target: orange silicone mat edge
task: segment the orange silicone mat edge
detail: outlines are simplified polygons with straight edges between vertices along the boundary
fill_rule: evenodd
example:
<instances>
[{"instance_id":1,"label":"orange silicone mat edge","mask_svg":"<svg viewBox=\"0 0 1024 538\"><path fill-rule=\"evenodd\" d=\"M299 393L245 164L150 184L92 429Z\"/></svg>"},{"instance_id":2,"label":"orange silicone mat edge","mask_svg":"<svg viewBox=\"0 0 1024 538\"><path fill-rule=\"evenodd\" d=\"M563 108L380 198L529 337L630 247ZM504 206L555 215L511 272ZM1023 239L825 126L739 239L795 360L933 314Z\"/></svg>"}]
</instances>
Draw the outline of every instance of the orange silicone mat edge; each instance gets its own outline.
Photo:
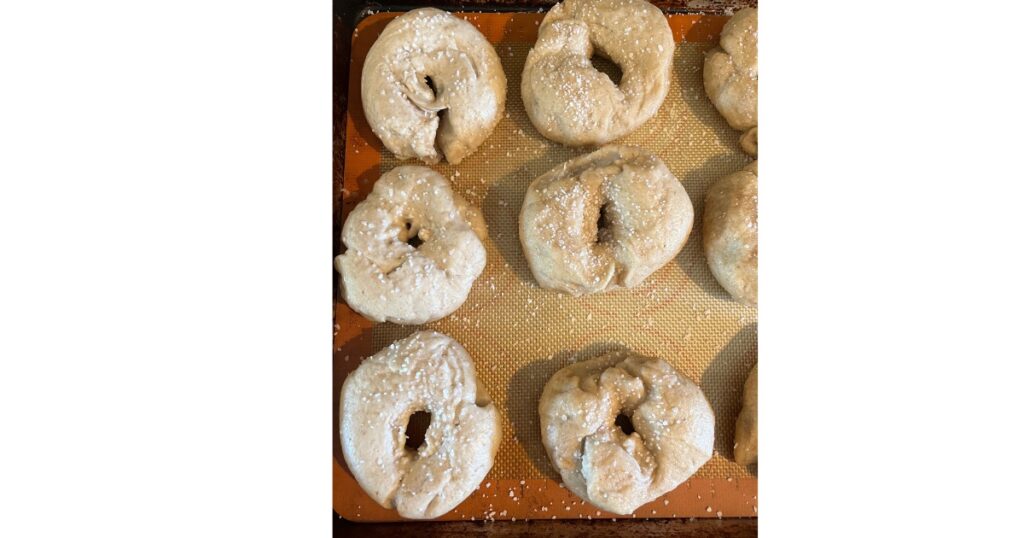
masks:
<instances>
[{"instance_id":1,"label":"orange silicone mat edge","mask_svg":"<svg viewBox=\"0 0 1024 538\"><path fill-rule=\"evenodd\" d=\"M613 519L684 517L757 517L757 479L746 477L721 479L694 477L671 492L641 507L627 517L603 512L587 504L552 479L500 480L485 479L478 490L452 511L436 519L440 521L478 520L580 519ZM371 323L339 301L336 312L334 371L334 417L331 428L334 441L333 474L333 507L340 516L353 521L380 522L405 520L394 510L381 507L362 490L346 467L340 449L337 429L340 388L345 378L363 358L375 353L369 333ZM380 172L382 145L372 133L362 113L360 85L363 62L370 47L388 22L402 13L384 12L365 17L353 32L348 94L349 106L346 116L346 138L342 201L342 218L369 193ZM475 25L491 43L533 42L544 13L482 13L460 12L455 14ZM669 15L668 19L675 41L708 42L716 40L727 17L702 15ZM504 438L505 443L517 441Z\"/></svg>"}]
</instances>

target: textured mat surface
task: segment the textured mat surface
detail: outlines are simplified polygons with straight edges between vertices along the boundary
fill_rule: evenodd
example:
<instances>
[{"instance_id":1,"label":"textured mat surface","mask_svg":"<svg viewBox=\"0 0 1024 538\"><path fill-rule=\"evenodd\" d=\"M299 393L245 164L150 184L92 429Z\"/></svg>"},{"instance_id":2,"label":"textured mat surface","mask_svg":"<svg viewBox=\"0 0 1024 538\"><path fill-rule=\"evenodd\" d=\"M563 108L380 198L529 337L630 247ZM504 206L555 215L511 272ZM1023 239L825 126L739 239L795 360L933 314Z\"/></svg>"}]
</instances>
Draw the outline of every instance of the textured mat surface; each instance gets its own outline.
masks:
<instances>
[{"instance_id":1,"label":"textured mat surface","mask_svg":"<svg viewBox=\"0 0 1024 538\"><path fill-rule=\"evenodd\" d=\"M509 83L507 115L479 151L456 166L441 164L432 167L450 178L456 190L483 210L489 228L488 264L463 307L447 318L422 326L446 333L465 345L477 365L478 375L506 417L504 439L520 441L503 445L493 472L498 478L537 477L551 469L540 441L536 406L543 384L559 367L617 345L665 359L701 385L716 411L716 456L701 469L699 476L727 477L746 474L746 470L722 456L731 456L731 443L743 380L756 358L756 310L733 302L712 277L702 253L699 220L706 190L712 181L739 169L750 160L736 146L737 135L717 113L703 92L701 74L703 54L710 44L682 43L677 48L672 89L656 117L617 143L640 146L658 155L682 182L694 205L698 221L680 256L634 289L576 298L539 288L531 275L518 238L518 216L527 186L537 177L565 161L588 152L547 141L530 124L519 93L519 76L531 44L517 43L497 46ZM419 328L386 323L374 326L373 345L379 349ZM382 155L381 169L387 171L402 163L386 150Z\"/></svg>"},{"instance_id":2,"label":"textured mat surface","mask_svg":"<svg viewBox=\"0 0 1024 538\"><path fill-rule=\"evenodd\" d=\"M757 358L757 310L732 301L710 274L701 247L700 223L704 196L711 182L743 167L750 159L737 147L739 133L730 129L706 97L702 83L703 52L714 46L712 42L685 42L677 44L670 93L656 116L617 143L643 147L661 157L686 188L697 214L692 233L679 256L635 288L577 298L538 288L530 272L518 238L518 216L527 186L538 176L563 162L593 150L568 148L544 139L529 122L519 93L520 75L531 42L498 42L495 46L508 79L507 114L480 149L457 166L444 163L432 166L452 181L454 188L482 210L489 229L487 266L463 306L448 318L421 326L374 324L361 333L372 352L423 328L437 329L462 343L474 359L480 381L488 390L504 418L503 442L489 478L496 480L549 479L560 481L540 442L537 403L544 384L555 371L575 360L589 358L611 348L624 347L645 355L662 357L701 386L716 413L715 455L695 476L727 480L753 476L750 470L731 461L734 427L744 380ZM379 156L379 173L412 161L399 161L384 149ZM356 362L363 357L347 356L343 360Z\"/></svg>"}]
</instances>

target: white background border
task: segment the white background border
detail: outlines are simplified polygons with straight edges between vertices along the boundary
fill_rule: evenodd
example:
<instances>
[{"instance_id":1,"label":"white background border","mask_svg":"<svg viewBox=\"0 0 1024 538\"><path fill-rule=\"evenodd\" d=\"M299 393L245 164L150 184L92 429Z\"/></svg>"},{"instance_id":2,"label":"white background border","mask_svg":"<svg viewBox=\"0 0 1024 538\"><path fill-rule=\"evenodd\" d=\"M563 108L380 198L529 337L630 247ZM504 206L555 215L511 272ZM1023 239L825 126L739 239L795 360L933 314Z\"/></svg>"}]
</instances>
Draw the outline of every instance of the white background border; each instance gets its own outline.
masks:
<instances>
[{"instance_id":1,"label":"white background border","mask_svg":"<svg viewBox=\"0 0 1024 538\"><path fill-rule=\"evenodd\" d=\"M329 532L330 488L331 92L331 6L327 3L179 2L5 2L0 9L0 267L0 536L91 534L110 536L321 536ZM766 2L761 11L761 235L761 530L766 536L989 535L1012 524L1021 504L1020 442L1021 164L1020 6L1010 2L942 7L931 1L880 6L811 2Z\"/></svg>"}]
</instances>

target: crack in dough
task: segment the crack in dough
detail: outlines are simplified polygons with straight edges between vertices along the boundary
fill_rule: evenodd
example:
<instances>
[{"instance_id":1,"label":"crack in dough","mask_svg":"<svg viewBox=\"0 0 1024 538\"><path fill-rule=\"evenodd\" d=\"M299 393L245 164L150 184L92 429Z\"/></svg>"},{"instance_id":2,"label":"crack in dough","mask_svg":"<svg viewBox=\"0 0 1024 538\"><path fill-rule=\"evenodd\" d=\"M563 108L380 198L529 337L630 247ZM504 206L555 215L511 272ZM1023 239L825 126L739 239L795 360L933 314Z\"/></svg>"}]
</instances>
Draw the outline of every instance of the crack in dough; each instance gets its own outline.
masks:
<instances>
[{"instance_id":1,"label":"crack in dough","mask_svg":"<svg viewBox=\"0 0 1024 538\"><path fill-rule=\"evenodd\" d=\"M550 459L571 491L598 508L619 514L627 514L680 485L711 458L714 439L714 416L709 404L699 387L662 359L641 357L625 351L616 351L603 356L570 365L555 373L545 386L539 405L542 440ZM635 431L627 436L614 422L620 412L629 416Z\"/></svg>"}]
</instances>

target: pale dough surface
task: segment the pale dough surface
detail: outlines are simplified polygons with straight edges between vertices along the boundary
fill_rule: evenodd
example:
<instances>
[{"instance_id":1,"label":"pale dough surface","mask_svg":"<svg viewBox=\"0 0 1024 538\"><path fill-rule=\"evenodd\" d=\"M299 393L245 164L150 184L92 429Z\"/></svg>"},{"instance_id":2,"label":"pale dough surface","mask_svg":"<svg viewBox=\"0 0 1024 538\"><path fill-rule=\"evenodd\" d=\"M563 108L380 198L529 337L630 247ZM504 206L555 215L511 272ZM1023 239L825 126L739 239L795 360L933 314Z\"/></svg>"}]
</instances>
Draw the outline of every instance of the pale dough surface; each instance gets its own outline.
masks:
<instances>
[{"instance_id":1,"label":"pale dough surface","mask_svg":"<svg viewBox=\"0 0 1024 538\"><path fill-rule=\"evenodd\" d=\"M432 8L421 8L407 12L390 22L368 52L363 69L361 88L364 112L371 128L389 150L401 159L416 158L430 164L438 163L443 155L450 163L457 164L474 151L491 133L504 114L507 82L500 61L492 46L473 25L444 11Z\"/></svg>"},{"instance_id":2,"label":"pale dough surface","mask_svg":"<svg viewBox=\"0 0 1024 538\"><path fill-rule=\"evenodd\" d=\"M748 154L756 157L758 154L758 127L754 126L741 135L739 141L741 149Z\"/></svg>"},{"instance_id":3,"label":"pale dough surface","mask_svg":"<svg viewBox=\"0 0 1024 538\"><path fill-rule=\"evenodd\" d=\"M710 187L705 200L703 222L703 236L704 250L710 270L716 279L735 299L750 305L757 305L758 229L757 207L758 203L757 160L742 170L720 179Z\"/></svg>"},{"instance_id":4,"label":"pale dough surface","mask_svg":"<svg viewBox=\"0 0 1024 538\"><path fill-rule=\"evenodd\" d=\"M736 462L742 465L749 465L757 462L757 455L758 433L757 421L758 374L756 363L744 384L742 408L736 424L734 452Z\"/></svg>"},{"instance_id":5,"label":"pale dough surface","mask_svg":"<svg viewBox=\"0 0 1024 538\"><path fill-rule=\"evenodd\" d=\"M452 190L449 181L433 170L420 166L400 166L389 171L376 182L370 195L356 206L346 219L341 238L348 250L336 258L335 265L340 274L343 298L352 309L375 321L390 321L402 324L419 324L438 319L455 311L465 300L474 282L486 265L486 251L482 241L488 235L481 213ZM423 243L415 247L407 241L415 236Z\"/></svg>"},{"instance_id":6,"label":"pale dough surface","mask_svg":"<svg viewBox=\"0 0 1024 538\"><path fill-rule=\"evenodd\" d=\"M700 388L662 359L642 357L618 350L600 357L572 364L555 373L545 386L539 404L541 437L550 459L569 489L578 496L601 509L618 514L629 514L642 505L674 489L690 477L712 456L714 437L714 417L712 409ZM620 413L629 416L635 431L627 436L614 421Z\"/></svg>"},{"instance_id":7,"label":"pale dough surface","mask_svg":"<svg viewBox=\"0 0 1024 538\"><path fill-rule=\"evenodd\" d=\"M720 113L734 129L746 132L757 126L758 67L757 54L758 29L756 8L746 8L737 12L723 27L718 47L707 53L704 66L704 84L707 95ZM741 139L741 146L747 153L757 155L756 133Z\"/></svg>"},{"instance_id":8,"label":"pale dough surface","mask_svg":"<svg viewBox=\"0 0 1024 538\"><path fill-rule=\"evenodd\" d=\"M673 53L675 46L666 17L658 8L643 0L565 0L547 13L539 28L537 40L527 57L522 76L521 89L524 105L531 122L543 136L560 143L575 146L604 144L631 132L654 115L662 104L669 88ZM592 65L590 58L594 53L607 58L621 68L622 78L618 85Z\"/></svg>"},{"instance_id":9,"label":"pale dough surface","mask_svg":"<svg viewBox=\"0 0 1024 538\"><path fill-rule=\"evenodd\" d=\"M639 148L612 145L564 163L538 178L528 187L520 215L520 240L533 275L541 286L575 295L633 287L675 257L683 247L692 227L694 215L692 204L685 189L660 158Z\"/></svg>"},{"instance_id":10,"label":"pale dough surface","mask_svg":"<svg viewBox=\"0 0 1024 538\"><path fill-rule=\"evenodd\" d=\"M340 424L341 445L346 464L364 491L384 507L395 508L403 517L417 519L436 518L451 510L472 493L491 468L500 443L501 429L499 414L483 387L478 385L473 364L467 352L458 342L436 331L421 331L394 343L375 355L366 359L346 379L341 391ZM418 411L429 411L431 419L423 444L415 451L405 448L405 432L410 416Z\"/></svg>"}]
</instances>

